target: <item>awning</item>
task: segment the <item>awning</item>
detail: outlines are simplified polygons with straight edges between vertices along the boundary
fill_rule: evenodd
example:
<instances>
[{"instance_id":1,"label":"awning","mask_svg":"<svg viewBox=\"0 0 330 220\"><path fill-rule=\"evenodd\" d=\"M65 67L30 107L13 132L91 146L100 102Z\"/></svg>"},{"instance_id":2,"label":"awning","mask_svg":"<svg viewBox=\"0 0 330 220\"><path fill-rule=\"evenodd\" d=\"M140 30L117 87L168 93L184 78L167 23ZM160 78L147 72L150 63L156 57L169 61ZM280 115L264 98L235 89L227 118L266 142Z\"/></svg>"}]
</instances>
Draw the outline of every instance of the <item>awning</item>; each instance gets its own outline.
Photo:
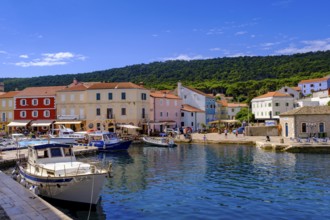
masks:
<instances>
[{"instance_id":1,"label":"awning","mask_svg":"<svg viewBox=\"0 0 330 220\"><path fill-rule=\"evenodd\" d=\"M142 128L137 126L131 125L118 125L118 127L120 127L132 129L142 129Z\"/></svg>"},{"instance_id":2,"label":"awning","mask_svg":"<svg viewBox=\"0 0 330 220\"><path fill-rule=\"evenodd\" d=\"M36 121L32 122L31 126L34 127L49 127L51 125L53 121L41 120L40 121Z\"/></svg>"},{"instance_id":3,"label":"awning","mask_svg":"<svg viewBox=\"0 0 330 220\"><path fill-rule=\"evenodd\" d=\"M224 119L222 120L218 120L209 122L210 124L225 123L240 123L240 121L238 120L234 120Z\"/></svg>"},{"instance_id":4,"label":"awning","mask_svg":"<svg viewBox=\"0 0 330 220\"><path fill-rule=\"evenodd\" d=\"M24 127L31 121L13 121L11 122L6 126L11 127Z\"/></svg>"},{"instance_id":5,"label":"awning","mask_svg":"<svg viewBox=\"0 0 330 220\"><path fill-rule=\"evenodd\" d=\"M81 121L57 121L53 124L80 124L83 122Z\"/></svg>"}]
</instances>

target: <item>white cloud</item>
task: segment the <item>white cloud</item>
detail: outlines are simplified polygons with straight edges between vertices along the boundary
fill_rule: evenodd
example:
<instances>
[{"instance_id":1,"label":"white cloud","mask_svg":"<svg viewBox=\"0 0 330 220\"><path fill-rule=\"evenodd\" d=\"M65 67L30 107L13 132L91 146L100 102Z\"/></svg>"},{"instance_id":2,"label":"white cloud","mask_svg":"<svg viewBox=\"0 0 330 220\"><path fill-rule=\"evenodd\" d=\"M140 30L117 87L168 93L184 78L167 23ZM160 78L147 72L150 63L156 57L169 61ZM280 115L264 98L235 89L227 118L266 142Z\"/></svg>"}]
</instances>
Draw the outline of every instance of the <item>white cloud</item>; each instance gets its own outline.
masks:
<instances>
[{"instance_id":1,"label":"white cloud","mask_svg":"<svg viewBox=\"0 0 330 220\"><path fill-rule=\"evenodd\" d=\"M330 38L326 38L328 39L321 40L303 41L299 42L303 45L300 47L298 47L294 45L290 45L289 47L285 48L275 51L275 53L280 54L287 54L302 53L319 51L323 51L330 50Z\"/></svg>"},{"instance_id":2,"label":"white cloud","mask_svg":"<svg viewBox=\"0 0 330 220\"><path fill-rule=\"evenodd\" d=\"M250 56L254 56L250 54L238 53L234 53L236 54L230 54L225 56L230 57L239 57Z\"/></svg>"},{"instance_id":3,"label":"white cloud","mask_svg":"<svg viewBox=\"0 0 330 220\"><path fill-rule=\"evenodd\" d=\"M7 52L5 51L0 51L0 54L7 54Z\"/></svg>"},{"instance_id":4,"label":"white cloud","mask_svg":"<svg viewBox=\"0 0 330 220\"><path fill-rule=\"evenodd\" d=\"M241 35L247 34L247 32L245 31L240 31L235 33L236 36Z\"/></svg>"},{"instance_id":5,"label":"white cloud","mask_svg":"<svg viewBox=\"0 0 330 220\"><path fill-rule=\"evenodd\" d=\"M186 54L181 54L175 57L171 57L163 58L163 60L184 60L188 61L190 60L205 59L209 59L209 57L203 57L202 55L190 56Z\"/></svg>"},{"instance_id":6,"label":"white cloud","mask_svg":"<svg viewBox=\"0 0 330 220\"><path fill-rule=\"evenodd\" d=\"M210 51L220 51L222 49L218 48L211 48Z\"/></svg>"},{"instance_id":7,"label":"white cloud","mask_svg":"<svg viewBox=\"0 0 330 220\"><path fill-rule=\"evenodd\" d=\"M29 58L29 56L25 54L23 54L18 57L25 59Z\"/></svg>"},{"instance_id":8,"label":"white cloud","mask_svg":"<svg viewBox=\"0 0 330 220\"><path fill-rule=\"evenodd\" d=\"M153 34L152 37L158 37L160 35L156 34Z\"/></svg>"},{"instance_id":9,"label":"white cloud","mask_svg":"<svg viewBox=\"0 0 330 220\"><path fill-rule=\"evenodd\" d=\"M49 66L64 65L69 63L76 59L79 60L84 60L87 58L85 57L80 55L76 55L70 52L60 52L58 53L48 53L42 54L42 57L40 58L34 59L28 62L18 62L14 64L17 66L25 67L38 66ZM27 55L22 55L19 57L24 58L28 58ZM26 56L27 57L22 57L22 56Z\"/></svg>"}]
</instances>

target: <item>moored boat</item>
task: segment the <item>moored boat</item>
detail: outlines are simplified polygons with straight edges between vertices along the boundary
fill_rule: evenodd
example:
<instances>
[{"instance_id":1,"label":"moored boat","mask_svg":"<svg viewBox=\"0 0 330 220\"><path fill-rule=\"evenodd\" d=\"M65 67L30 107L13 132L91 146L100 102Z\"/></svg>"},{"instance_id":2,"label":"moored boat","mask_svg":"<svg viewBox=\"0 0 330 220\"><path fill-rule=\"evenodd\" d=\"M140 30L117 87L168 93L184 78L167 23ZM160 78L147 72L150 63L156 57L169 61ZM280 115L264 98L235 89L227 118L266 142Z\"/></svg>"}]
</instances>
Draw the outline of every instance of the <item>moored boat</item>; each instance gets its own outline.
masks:
<instances>
[{"instance_id":1,"label":"moored boat","mask_svg":"<svg viewBox=\"0 0 330 220\"><path fill-rule=\"evenodd\" d=\"M145 142L144 143L151 145L165 147L175 147L177 146L172 138L162 137L148 137L146 136L141 139Z\"/></svg>"},{"instance_id":2,"label":"moored boat","mask_svg":"<svg viewBox=\"0 0 330 220\"><path fill-rule=\"evenodd\" d=\"M119 138L116 133L112 132L108 132L96 131L97 132L89 133L88 136L88 142L87 146L92 146L97 147L99 151L119 151L128 150L132 142L132 140L124 140Z\"/></svg>"},{"instance_id":3,"label":"moored boat","mask_svg":"<svg viewBox=\"0 0 330 220\"><path fill-rule=\"evenodd\" d=\"M87 204L96 205L100 197L100 193L104 184L106 178L109 174L111 166L106 170L98 168L94 165L87 163L77 161L71 146L66 144L54 143L47 144L31 145L28 146L28 158L27 162L18 162L15 177L21 184L26 186L36 194L47 198L71 202L75 202Z\"/></svg>"}]
</instances>

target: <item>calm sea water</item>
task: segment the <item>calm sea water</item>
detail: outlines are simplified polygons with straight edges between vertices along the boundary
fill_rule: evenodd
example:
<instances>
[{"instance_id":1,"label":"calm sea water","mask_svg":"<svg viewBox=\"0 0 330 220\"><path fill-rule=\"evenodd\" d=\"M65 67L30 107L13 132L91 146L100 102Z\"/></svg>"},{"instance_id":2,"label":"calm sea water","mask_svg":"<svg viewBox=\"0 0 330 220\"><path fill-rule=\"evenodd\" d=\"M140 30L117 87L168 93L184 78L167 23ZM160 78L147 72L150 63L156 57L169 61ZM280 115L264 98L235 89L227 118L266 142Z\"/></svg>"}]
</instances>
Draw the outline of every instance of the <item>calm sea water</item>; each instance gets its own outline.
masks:
<instances>
[{"instance_id":1,"label":"calm sea water","mask_svg":"<svg viewBox=\"0 0 330 220\"><path fill-rule=\"evenodd\" d=\"M99 160L111 160L113 164L113 177L108 179L104 188L100 203L94 211L89 215L87 210L76 210L59 207L63 212L76 219L107 219L226 219L330 219L330 154L298 154L267 152L251 146L183 144L175 148L164 148L139 145L133 145L127 153L101 153L96 156Z\"/></svg>"}]
</instances>

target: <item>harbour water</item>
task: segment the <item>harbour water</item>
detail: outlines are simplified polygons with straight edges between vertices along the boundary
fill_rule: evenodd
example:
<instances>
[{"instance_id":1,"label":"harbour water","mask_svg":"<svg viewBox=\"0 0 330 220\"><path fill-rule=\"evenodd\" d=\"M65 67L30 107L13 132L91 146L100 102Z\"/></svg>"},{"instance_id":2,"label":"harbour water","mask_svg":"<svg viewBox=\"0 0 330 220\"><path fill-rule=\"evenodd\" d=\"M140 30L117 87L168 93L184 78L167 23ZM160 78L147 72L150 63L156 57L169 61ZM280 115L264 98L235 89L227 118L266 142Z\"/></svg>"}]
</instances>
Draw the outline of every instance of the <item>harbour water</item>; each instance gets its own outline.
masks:
<instances>
[{"instance_id":1,"label":"harbour water","mask_svg":"<svg viewBox=\"0 0 330 220\"><path fill-rule=\"evenodd\" d=\"M54 205L59 209L74 219L118 219L240 219L330 219L330 154L300 154L268 152L252 146L226 145L181 144L175 148L166 148L145 146L141 145L132 145L127 153L101 153L86 159L112 160L113 166L113 175L107 181L102 193L99 205L91 212L87 209L76 209L72 207Z\"/></svg>"}]
</instances>

